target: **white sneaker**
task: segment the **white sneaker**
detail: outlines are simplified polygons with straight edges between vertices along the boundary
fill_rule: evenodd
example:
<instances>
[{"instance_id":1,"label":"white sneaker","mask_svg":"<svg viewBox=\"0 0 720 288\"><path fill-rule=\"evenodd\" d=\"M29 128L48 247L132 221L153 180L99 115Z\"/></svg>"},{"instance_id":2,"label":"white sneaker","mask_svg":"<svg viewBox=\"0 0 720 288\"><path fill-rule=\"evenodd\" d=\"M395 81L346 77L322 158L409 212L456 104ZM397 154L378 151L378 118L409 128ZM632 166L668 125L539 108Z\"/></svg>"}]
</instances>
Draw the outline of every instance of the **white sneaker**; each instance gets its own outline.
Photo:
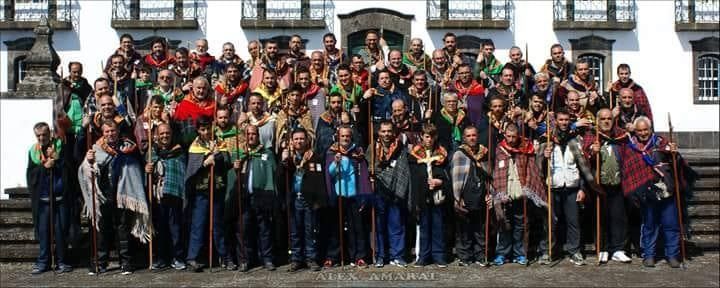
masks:
<instances>
[{"instance_id":1,"label":"white sneaker","mask_svg":"<svg viewBox=\"0 0 720 288\"><path fill-rule=\"evenodd\" d=\"M613 262L614 261L624 263L630 263L632 260L626 255L624 251L615 251L612 257Z\"/></svg>"},{"instance_id":2,"label":"white sneaker","mask_svg":"<svg viewBox=\"0 0 720 288\"><path fill-rule=\"evenodd\" d=\"M602 263L607 263L608 261L608 259L609 253L605 251L601 251L599 254L599 262Z\"/></svg>"}]
</instances>

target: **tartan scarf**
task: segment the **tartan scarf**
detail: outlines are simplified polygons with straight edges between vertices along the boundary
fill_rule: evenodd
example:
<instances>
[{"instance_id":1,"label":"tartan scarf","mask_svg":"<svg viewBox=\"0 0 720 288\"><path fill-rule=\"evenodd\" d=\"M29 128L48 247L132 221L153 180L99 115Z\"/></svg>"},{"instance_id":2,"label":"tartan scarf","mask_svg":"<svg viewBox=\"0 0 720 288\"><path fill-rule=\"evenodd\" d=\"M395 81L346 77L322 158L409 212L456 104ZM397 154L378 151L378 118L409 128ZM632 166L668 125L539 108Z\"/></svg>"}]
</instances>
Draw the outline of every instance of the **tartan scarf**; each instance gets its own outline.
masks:
<instances>
[{"instance_id":1,"label":"tartan scarf","mask_svg":"<svg viewBox=\"0 0 720 288\"><path fill-rule=\"evenodd\" d=\"M457 110L456 115L452 116L446 109L444 106L440 111L441 117L449 123L452 127L452 137L454 141L460 142L462 138L462 133L460 129L460 126L465 117L465 112L462 110Z\"/></svg>"},{"instance_id":2,"label":"tartan scarf","mask_svg":"<svg viewBox=\"0 0 720 288\"><path fill-rule=\"evenodd\" d=\"M31 147L29 151L30 159L34 164L39 165L43 164L46 162L49 155L45 155L46 148L41 145L37 143ZM54 154L52 158L57 160L58 159L62 149L62 140L58 138L53 138L55 139L51 139L49 145L52 145L54 150Z\"/></svg>"},{"instance_id":3,"label":"tartan scarf","mask_svg":"<svg viewBox=\"0 0 720 288\"><path fill-rule=\"evenodd\" d=\"M653 133L644 146L639 141L636 136L630 137L630 141L628 147L634 151L641 154L644 162L649 166L655 166L657 163L652 154L652 149L656 147L660 143L660 139L657 135Z\"/></svg>"},{"instance_id":4,"label":"tartan scarf","mask_svg":"<svg viewBox=\"0 0 720 288\"><path fill-rule=\"evenodd\" d=\"M563 58L561 63L557 64L551 59L546 60L545 64L544 65L541 70L541 71L545 71L549 72L549 74L550 78L554 77L565 78L569 72L567 68L568 64L568 63L567 59Z\"/></svg>"},{"instance_id":5,"label":"tartan scarf","mask_svg":"<svg viewBox=\"0 0 720 288\"><path fill-rule=\"evenodd\" d=\"M154 172L154 173L158 179L155 183L154 196L159 200L165 195L169 195L184 199L185 197L185 186L184 175L186 168L184 151L180 145L176 143L176 145L168 149L159 148L157 145L153 145L153 149L155 152L152 156L152 161L157 163L157 167Z\"/></svg>"},{"instance_id":6,"label":"tartan scarf","mask_svg":"<svg viewBox=\"0 0 720 288\"><path fill-rule=\"evenodd\" d=\"M547 206L547 192L538 167L535 163L535 156L532 142L522 138L519 147L513 147L503 140L496 149L496 157L493 172L493 186L495 190L494 199L496 205L509 202L509 195L507 195L507 181L509 173L510 159L514 160L522 188L522 193L538 207L543 207ZM496 210L501 211L502 209Z\"/></svg>"},{"instance_id":7,"label":"tartan scarf","mask_svg":"<svg viewBox=\"0 0 720 288\"><path fill-rule=\"evenodd\" d=\"M630 79L629 78L628 83L623 83L619 80L616 81L612 84L611 89L612 92L619 93L619 91L623 88L627 88L633 89L636 84L635 83L633 79Z\"/></svg>"},{"instance_id":8,"label":"tartan scarf","mask_svg":"<svg viewBox=\"0 0 720 288\"><path fill-rule=\"evenodd\" d=\"M375 151L376 159L377 159L382 162L389 162L390 160L394 155L396 151L400 145L399 140L396 138L390 145L387 150L387 152L385 152L384 145L379 139L376 143L375 147Z\"/></svg>"}]
</instances>

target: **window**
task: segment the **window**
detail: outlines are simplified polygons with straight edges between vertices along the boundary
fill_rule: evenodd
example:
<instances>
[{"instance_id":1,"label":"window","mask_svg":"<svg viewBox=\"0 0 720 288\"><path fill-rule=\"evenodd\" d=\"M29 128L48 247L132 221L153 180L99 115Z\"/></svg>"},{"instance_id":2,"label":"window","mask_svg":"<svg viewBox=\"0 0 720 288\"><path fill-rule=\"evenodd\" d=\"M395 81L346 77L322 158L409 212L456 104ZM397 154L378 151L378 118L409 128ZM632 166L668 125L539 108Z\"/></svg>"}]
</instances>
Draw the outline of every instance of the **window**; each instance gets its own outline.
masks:
<instances>
[{"instance_id":1,"label":"window","mask_svg":"<svg viewBox=\"0 0 720 288\"><path fill-rule=\"evenodd\" d=\"M597 54L583 54L577 59L585 59L589 64L590 74L594 79L597 86L598 91L604 91L605 80L604 75L604 56Z\"/></svg>"},{"instance_id":2,"label":"window","mask_svg":"<svg viewBox=\"0 0 720 288\"><path fill-rule=\"evenodd\" d=\"M703 102L718 102L720 91L720 85L719 68L720 58L716 55L708 54L710 55L703 55L698 58L696 66L697 68L697 80L698 86L696 94L697 96L697 100Z\"/></svg>"},{"instance_id":3,"label":"window","mask_svg":"<svg viewBox=\"0 0 720 288\"><path fill-rule=\"evenodd\" d=\"M693 76L694 80L693 91L693 104L716 104L720 103L720 74L719 70L720 62L720 38L716 37L708 37L694 41L690 41L693 52Z\"/></svg>"},{"instance_id":4,"label":"window","mask_svg":"<svg viewBox=\"0 0 720 288\"><path fill-rule=\"evenodd\" d=\"M16 84L22 83L22 82L25 77L27 73L25 57L24 56L22 57L18 57L15 61L15 66Z\"/></svg>"},{"instance_id":5,"label":"window","mask_svg":"<svg viewBox=\"0 0 720 288\"><path fill-rule=\"evenodd\" d=\"M675 24L676 31L717 31L718 23L720 20L720 0L675 0Z\"/></svg>"},{"instance_id":6,"label":"window","mask_svg":"<svg viewBox=\"0 0 720 288\"><path fill-rule=\"evenodd\" d=\"M350 55L356 54L365 47L365 34L369 29L366 30L358 31L349 35L348 40L349 44L348 45L350 51L351 51ZM390 49L397 49L401 51L406 51L403 46L404 42L403 35L390 30L384 29L383 32L383 37L387 43ZM388 55L383 55L386 57Z\"/></svg>"},{"instance_id":7,"label":"window","mask_svg":"<svg viewBox=\"0 0 720 288\"><path fill-rule=\"evenodd\" d=\"M173 29L196 29L198 26L198 5L197 0L112 0L112 16L111 27L118 29L156 29L160 28Z\"/></svg>"},{"instance_id":8,"label":"window","mask_svg":"<svg viewBox=\"0 0 720 288\"><path fill-rule=\"evenodd\" d=\"M510 22L511 9L510 0L426 0L427 14L427 28L461 28L466 29L470 28L503 29L509 28Z\"/></svg>"},{"instance_id":9,"label":"window","mask_svg":"<svg viewBox=\"0 0 720 288\"><path fill-rule=\"evenodd\" d=\"M241 24L242 28L252 28L256 29L261 28L308 28L316 29L325 28L327 24L331 28L333 22L332 15L334 15L332 2L325 0L244 0L242 5Z\"/></svg>"},{"instance_id":10,"label":"window","mask_svg":"<svg viewBox=\"0 0 720 288\"><path fill-rule=\"evenodd\" d=\"M635 5L635 0L554 0L553 7L554 20L553 25L554 29L559 30L590 29L588 30L633 30L636 25L635 14L636 10Z\"/></svg>"},{"instance_id":11,"label":"window","mask_svg":"<svg viewBox=\"0 0 720 288\"><path fill-rule=\"evenodd\" d=\"M72 0L0 0L0 30L31 30L35 28L42 17L46 17L54 29L61 30L67 30L72 29L71 16Z\"/></svg>"}]
</instances>

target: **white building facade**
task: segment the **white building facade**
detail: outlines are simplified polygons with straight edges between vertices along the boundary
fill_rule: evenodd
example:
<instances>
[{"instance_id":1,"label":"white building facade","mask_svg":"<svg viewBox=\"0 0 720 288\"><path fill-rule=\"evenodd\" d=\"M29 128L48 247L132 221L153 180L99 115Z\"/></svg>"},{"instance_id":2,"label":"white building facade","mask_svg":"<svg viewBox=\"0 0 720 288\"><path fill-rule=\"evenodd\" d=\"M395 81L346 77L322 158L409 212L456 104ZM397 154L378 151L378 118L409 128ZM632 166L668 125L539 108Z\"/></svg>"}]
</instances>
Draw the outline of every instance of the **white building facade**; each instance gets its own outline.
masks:
<instances>
[{"instance_id":1,"label":"white building facade","mask_svg":"<svg viewBox=\"0 0 720 288\"><path fill-rule=\"evenodd\" d=\"M129 32L141 48L154 36L166 37L173 46L189 46L197 38L207 38L211 54L219 55L224 42L233 42L239 55L248 59L246 47L249 41L298 34L306 40L306 52L322 49L322 35L331 31L337 36L339 45L348 51L359 46L367 29L381 30L392 47L409 49L409 39L417 37L424 41L426 53L442 46L442 37L447 31L458 35L458 46L468 53L476 54L481 39L492 39L495 44L497 57L504 62L508 61L508 51L514 44L527 51L530 62L538 69L548 57L551 44L558 43L564 46L567 58L590 57L599 85L618 78L614 70L621 62L631 65L633 79L645 88L655 116L656 131L668 131L667 113L671 111L676 131L696 132L699 142L713 142L709 145L717 148L717 136L720 129L719 110L720 81L718 67L720 56L718 50L720 10L720 0L667 0L653 1L621 0L426 0L404 1L310 0L250 0L244 1L177 0L0 0L0 92L12 91L23 78L23 59L34 42L32 29L41 15L47 15L54 29L54 46L62 62L60 67L66 72L69 61L79 61L85 65L84 76L91 81L100 74L101 64L118 46L118 36ZM11 129L2 131L2 135L30 135L32 131L16 134ZM33 140L32 136L19 145L23 152ZM2 115L2 121L13 119L13 115ZM16 183L2 183L3 189Z\"/></svg>"}]
</instances>

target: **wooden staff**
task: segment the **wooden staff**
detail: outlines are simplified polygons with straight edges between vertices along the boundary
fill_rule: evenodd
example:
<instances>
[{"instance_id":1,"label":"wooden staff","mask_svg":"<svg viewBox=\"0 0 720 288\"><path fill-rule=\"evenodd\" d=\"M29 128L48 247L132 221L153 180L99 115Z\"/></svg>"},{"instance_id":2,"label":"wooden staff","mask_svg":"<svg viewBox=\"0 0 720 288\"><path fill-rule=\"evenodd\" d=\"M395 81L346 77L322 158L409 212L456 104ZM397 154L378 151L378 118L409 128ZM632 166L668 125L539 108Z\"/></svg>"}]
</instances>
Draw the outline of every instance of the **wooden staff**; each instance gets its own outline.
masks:
<instances>
[{"instance_id":1,"label":"wooden staff","mask_svg":"<svg viewBox=\"0 0 720 288\"><path fill-rule=\"evenodd\" d=\"M528 252L529 238L528 226L527 201L527 194L523 198L523 243L525 256L527 257ZM526 59L525 68L520 74L523 80L524 84L524 90L526 98L529 94L529 83L525 74L525 70L527 70L529 66L528 57L528 46L526 42L525 47L525 57ZM524 112L521 117L521 137L525 137L525 125ZM526 265L529 265L529 260L528 262Z\"/></svg>"},{"instance_id":2,"label":"wooden staff","mask_svg":"<svg viewBox=\"0 0 720 288\"><path fill-rule=\"evenodd\" d=\"M344 267L344 222L342 200L342 175L341 171L342 167L341 164L341 160L336 161L337 170L336 177L338 181L338 193L339 191L338 200L338 225L340 245L339 244L340 258L340 264L343 269ZM340 139L339 141L340 133L340 126L338 126L337 131L337 144L338 150L340 147Z\"/></svg>"},{"instance_id":3,"label":"wooden staff","mask_svg":"<svg viewBox=\"0 0 720 288\"><path fill-rule=\"evenodd\" d=\"M54 204L54 173L55 163L50 169L49 206L49 232L50 244L51 268L55 274L55 257L54 220L53 214L55 209L53 208ZM51 139L50 145L53 145L52 138ZM51 157L53 155L47 155ZM54 152L54 146L53 149Z\"/></svg>"},{"instance_id":4,"label":"wooden staff","mask_svg":"<svg viewBox=\"0 0 720 288\"><path fill-rule=\"evenodd\" d=\"M678 216L678 220L680 236L681 258L681 262L685 265L686 252L685 249L685 237L684 226L682 211L682 204L680 195L677 162L677 158L676 151L671 151L673 171L673 177L675 189L675 199ZM669 138L669 142L673 144L673 126L671 120L670 113L668 112Z\"/></svg>"},{"instance_id":5,"label":"wooden staff","mask_svg":"<svg viewBox=\"0 0 720 288\"><path fill-rule=\"evenodd\" d=\"M552 259L552 248L553 250L552 241L552 204L553 202L551 184L552 186L551 173L551 164L552 154L547 160L547 166L546 164L547 172L546 180L548 195L548 210L547 214L548 220L548 231L547 233L548 241L547 245L548 255L551 261ZM545 116L546 128L546 148L550 146L550 139L551 135L550 128L549 114ZM554 103L554 94L551 101ZM550 108L547 109L550 111Z\"/></svg>"},{"instance_id":6,"label":"wooden staff","mask_svg":"<svg viewBox=\"0 0 720 288\"><path fill-rule=\"evenodd\" d=\"M98 260L97 251L97 240L96 219L97 215L96 208L96 193L97 193L95 185L95 176L94 171L90 170L91 178L92 204L92 215L91 224L92 246L93 252L92 256L93 258L93 264L95 271L95 275L98 276L99 274ZM89 124L87 130L86 141L86 145L88 152L91 148L92 137L91 134L91 124Z\"/></svg>"},{"instance_id":7,"label":"wooden staff","mask_svg":"<svg viewBox=\"0 0 720 288\"><path fill-rule=\"evenodd\" d=\"M601 200L599 191L596 191L596 224L596 239L595 239L597 259L597 265L601 264L600 254L601 246L600 228L601 224L600 213L600 202ZM599 152L596 156L596 172L595 178L598 188L601 184L600 177L601 177L600 168L601 170L600 161L600 155ZM600 146L600 140L599 125L596 125L596 135L595 142Z\"/></svg>"},{"instance_id":8,"label":"wooden staff","mask_svg":"<svg viewBox=\"0 0 720 288\"><path fill-rule=\"evenodd\" d=\"M148 185L148 199L149 203L148 210L149 217L152 221L153 196L154 198L153 187L153 173L147 173ZM149 121L148 136L147 159L147 163L152 163L152 140L153 142L152 133L152 128L153 124L152 117L152 113L149 113ZM153 258L153 233L149 233L148 257L149 261L148 265L148 270L152 270Z\"/></svg>"},{"instance_id":9,"label":"wooden staff","mask_svg":"<svg viewBox=\"0 0 720 288\"><path fill-rule=\"evenodd\" d=\"M209 225L209 241L208 246L209 254L208 252L209 267L208 272L211 273L212 271L213 257L213 229L214 223L213 219L214 213L214 173L214 163L210 165L209 194ZM215 110L217 103L215 102L213 104L213 119L210 132L211 134L211 143L213 143L215 139L215 118L216 112ZM218 144L214 144L210 155L215 155L214 151ZM214 99L213 97L213 101L217 101Z\"/></svg>"},{"instance_id":10,"label":"wooden staff","mask_svg":"<svg viewBox=\"0 0 720 288\"><path fill-rule=\"evenodd\" d=\"M485 263L488 263L489 238L489 228L490 206L486 202L485 213L485 225L484 229L485 229L484 249L484 253ZM488 124L488 152L487 163L489 175L492 175L493 166L494 164L492 161L492 149L493 145L492 132L492 121L493 120L489 119ZM487 194L490 194L490 188L488 184L487 189Z\"/></svg>"},{"instance_id":11,"label":"wooden staff","mask_svg":"<svg viewBox=\"0 0 720 288\"><path fill-rule=\"evenodd\" d=\"M375 205L371 205L371 253L373 257L374 264L376 259L375 256L377 242L376 235L375 212ZM371 189L374 193L374 176L375 166L374 168L375 160L375 149L373 149L370 159L370 171ZM374 136L374 124L372 120L369 122L370 132L370 143L371 147L375 147ZM368 113L370 117L372 114L372 107L371 102L368 102Z\"/></svg>"},{"instance_id":12,"label":"wooden staff","mask_svg":"<svg viewBox=\"0 0 720 288\"><path fill-rule=\"evenodd\" d=\"M242 197L241 180L240 173L241 169L237 169L236 174L236 185L238 200L238 206L239 224L238 231L241 236L239 240L240 252L243 257L247 262L247 256L245 252L244 241L243 224L242 201ZM239 142L239 138L240 128L236 123L235 147L236 151L236 159L240 160Z\"/></svg>"},{"instance_id":13,"label":"wooden staff","mask_svg":"<svg viewBox=\"0 0 720 288\"><path fill-rule=\"evenodd\" d=\"M290 195L291 191L289 176L290 172L290 168L289 163L292 161L289 159L288 164L285 168L286 171L285 176L286 197L287 217L287 242L288 246L287 249L288 256L289 258L292 254L291 246L292 247L290 235L291 235L291 206ZM292 134L291 127L289 114L286 120L286 124L285 141L288 148L289 153L289 157L293 157L291 148L290 144L291 132ZM289 104L287 107L288 111L290 110Z\"/></svg>"}]
</instances>

